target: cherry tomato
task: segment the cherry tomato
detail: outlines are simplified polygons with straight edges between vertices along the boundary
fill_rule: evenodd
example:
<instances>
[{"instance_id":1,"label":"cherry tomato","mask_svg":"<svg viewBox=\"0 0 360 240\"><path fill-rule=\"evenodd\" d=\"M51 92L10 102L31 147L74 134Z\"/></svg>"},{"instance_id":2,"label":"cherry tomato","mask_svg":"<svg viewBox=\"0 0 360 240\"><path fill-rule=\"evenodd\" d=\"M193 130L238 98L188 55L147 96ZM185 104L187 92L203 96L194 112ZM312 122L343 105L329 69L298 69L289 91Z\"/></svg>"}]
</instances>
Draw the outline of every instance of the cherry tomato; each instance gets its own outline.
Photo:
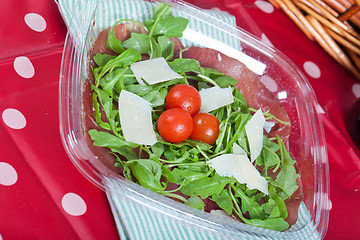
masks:
<instances>
[{"instance_id":1,"label":"cherry tomato","mask_svg":"<svg viewBox=\"0 0 360 240\"><path fill-rule=\"evenodd\" d=\"M181 108L188 111L189 112L191 116L193 116L199 112L201 105L201 98L199 93L196 88L190 85L184 84L178 84L171 88L168 93L165 100L166 108L166 109L177 108Z\"/></svg>"},{"instance_id":2,"label":"cherry tomato","mask_svg":"<svg viewBox=\"0 0 360 240\"><path fill-rule=\"evenodd\" d=\"M193 130L193 121L188 111L180 108L173 108L163 112L159 117L157 124L158 131L162 138L169 142L174 143L178 143L183 141L187 139L191 134Z\"/></svg>"},{"instance_id":3,"label":"cherry tomato","mask_svg":"<svg viewBox=\"0 0 360 240\"><path fill-rule=\"evenodd\" d=\"M216 141L218 137L219 133L219 127L220 123L218 119L213 115L208 113L197 113L193 118L193 124L194 126L192 134L190 136L191 139L198 140L206 143L210 145L213 145Z\"/></svg>"}]
</instances>

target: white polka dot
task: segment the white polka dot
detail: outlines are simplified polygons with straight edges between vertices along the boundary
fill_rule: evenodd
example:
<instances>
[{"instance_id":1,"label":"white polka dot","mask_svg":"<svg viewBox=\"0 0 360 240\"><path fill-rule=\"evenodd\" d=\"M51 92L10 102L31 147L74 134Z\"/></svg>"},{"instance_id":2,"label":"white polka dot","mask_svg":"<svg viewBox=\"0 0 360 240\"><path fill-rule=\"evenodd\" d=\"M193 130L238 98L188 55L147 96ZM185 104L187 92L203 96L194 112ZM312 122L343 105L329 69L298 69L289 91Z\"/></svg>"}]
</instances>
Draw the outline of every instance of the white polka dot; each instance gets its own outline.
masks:
<instances>
[{"instance_id":1,"label":"white polka dot","mask_svg":"<svg viewBox=\"0 0 360 240\"><path fill-rule=\"evenodd\" d=\"M275 47L274 46L267 37L264 33L261 35L261 42L271 47Z\"/></svg>"},{"instance_id":2,"label":"white polka dot","mask_svg":"<svg viewBox=\"0 0 360 240\"><path fill-rule=\"evenodd\" d=\"M5 110L4 110L2 114L2 118L6 125L11 128L14 129L21 129L25 127L26 125L26 120L23 114L19 111L15 109L10 108Z\"/></svg>"},{"instance_id":3,"label":"white polka dot","mask_svg":"<svg viewBox=\"0 0 360 240\"><path fill-rule=\"evenodd\" d=\"M27 25L33 30L37 32L41 32L45 30L46 28L46 22L44 18L40 15L36 13L29 13L25 15L24 20Z\"/></svg>"},{"instance_id":4,"label":"white polka dot","mask_svg":"<svg viewBox=\"0 0 360 240\"><path fill-rule=\"evenodd\" d=\"M0 162L0 184L5 186L9 186L14 184L17 182L18 176L16 170L9 164L4 162Z\"/></svg>"},{"instance_id":5,"label":"white polka dot","mask_svg":"<svg viewBox=\"0 0 360 240\"><path fill-rule=\"evenodd\" d=\"M255 5L261 10L264 12L269 14L273 12L274 11L274 7L271 3L264 1L260 0L256 0L258 1L255 1Z\"/></svg>"},{"instance_id":6,"label":"white polka dot","mask_svg":"<svg viewBox=\"0 0 360 240\"><path fill-rule=\"evenodd\" d=\"M18 75L19 74L21 77L26 78L30 78L34 76L35 72L33 65L30 60L27 57L23 56L19 56L21 57L17 57L14 61L14 68Z\"/></svg>"},{"instance_id":7,"label":"white polka dot","mask_svg":"<svg viewBox=\"0 0 360 240\"><path fill-rule=\"evenodd\" d=\"M321 74L321 72L319 68L315 63L310 61L306 61L303 66L304 69L307 74L313 78L320 78Z\"/></svg>"},{"instance_id":8,"label":"white polka dot","mask_svg":"<svg viewBox=\"0 0 360 240\"><path fill-rule=\"evenodd\" d=\"M0 240L4 240L3 239L1 235L0 233Z\"/></svg>"},{"instance_id":9,"label":"white polka dot","mask_svg":"<svg viewBox=\"0 0 360 240\"><path fill-rule=\"evenodd\" d=\"M61 203L64 210L69 214L74 216L78 216L82 215L86 212L87 208L85 201L78 195L74 193L68 193L63 196L62 201Z\"/></svg>"},{"instance_id":10,"label":"white polka dot","mask_svg":"<svg viewBox=\"0 0 360 240\"><path fill-rule=\"evenodd\" d=\"M270 77L268 76L262 76L261 78L260 76L260 81L272 92L276 92L278 89L277 83Z\"/></svg>"},{"instance_id":11,"label":"white polka dot","mask_svg":"<svg viewBox=\"0 0 360 240\"><path fill-rule=\"evenodd\" d=\"M356 98L360 98L360 84L358 83L354 84L352 87L352 91Z\"/></svg>"}]
</instances>

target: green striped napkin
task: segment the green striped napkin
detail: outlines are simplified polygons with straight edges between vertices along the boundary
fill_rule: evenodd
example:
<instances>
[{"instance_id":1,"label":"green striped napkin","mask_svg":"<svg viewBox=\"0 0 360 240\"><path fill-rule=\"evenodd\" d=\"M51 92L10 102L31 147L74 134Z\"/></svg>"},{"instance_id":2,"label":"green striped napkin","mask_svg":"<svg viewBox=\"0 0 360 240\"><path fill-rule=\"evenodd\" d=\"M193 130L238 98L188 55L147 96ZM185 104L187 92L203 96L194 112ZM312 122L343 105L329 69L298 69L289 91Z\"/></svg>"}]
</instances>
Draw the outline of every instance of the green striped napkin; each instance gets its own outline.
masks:
<instances>
[{"instance_id":1,"label":"green striped napkin","mask_svg":"<svg viewBox=\"0 0 360 240\"><path fill-rule=\"evenodd\" d=\"M172 201L164 201L164 197L156 194L133 183L123 180L117 180L104 177L104 184L118 230L121 239L147 240L176 239L192 239L196 240L209 239L301 239L311 240L320 238L312 221L311 216L303 202L299 209L299 217L297 223L290 229L284 232L278 232L254 227L239 223L222 216L215 217L209 214ZM90 47L96 36L100 31L111 26L119 19L129 18L144 22L152 12L153 4L140 0L77 0L58 0L59 9L74 41L76 47L80 48L79 52ZM182 16L189 19L188 31L181 40L185 46L198 45L206 47L223 45L228 46L232 49L241 50L240 43L236 36L236 31L232 34L225 34L220 28L205 23L203 19L210 21L222 21L224 27L229 26L231 31L232 26L236 26L235 18L227 13L216 10L205 10L199 13L190 8L188 12L182 12L173 7L173 15ZM197 44L195 38L204 40ZM89 28L90 23L93 27ZM163 202L171 202L166 204Z\"/></svg>"}]
</instances>

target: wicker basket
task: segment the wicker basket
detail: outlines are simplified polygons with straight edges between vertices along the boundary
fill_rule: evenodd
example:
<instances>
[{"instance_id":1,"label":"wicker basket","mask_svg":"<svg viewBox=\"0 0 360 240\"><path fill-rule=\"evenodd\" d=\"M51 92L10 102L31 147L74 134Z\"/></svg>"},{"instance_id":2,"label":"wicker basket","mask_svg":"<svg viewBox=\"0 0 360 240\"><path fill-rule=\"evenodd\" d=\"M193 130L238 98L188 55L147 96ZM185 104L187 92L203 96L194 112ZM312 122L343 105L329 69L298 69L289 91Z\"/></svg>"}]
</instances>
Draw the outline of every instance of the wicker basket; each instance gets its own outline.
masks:
<instances>
[{"instance_id":1,"label":"wicker basket","mask_svg":"<svg viewBox=\"0 0 360 240\"><path fill-rule=\"evenodd\" d=\"M282 9L306 35L310 39L317 42L330 55L356 78L360 81L360 0L268 0L277 8Z\"/></svg>"}]
</instances>

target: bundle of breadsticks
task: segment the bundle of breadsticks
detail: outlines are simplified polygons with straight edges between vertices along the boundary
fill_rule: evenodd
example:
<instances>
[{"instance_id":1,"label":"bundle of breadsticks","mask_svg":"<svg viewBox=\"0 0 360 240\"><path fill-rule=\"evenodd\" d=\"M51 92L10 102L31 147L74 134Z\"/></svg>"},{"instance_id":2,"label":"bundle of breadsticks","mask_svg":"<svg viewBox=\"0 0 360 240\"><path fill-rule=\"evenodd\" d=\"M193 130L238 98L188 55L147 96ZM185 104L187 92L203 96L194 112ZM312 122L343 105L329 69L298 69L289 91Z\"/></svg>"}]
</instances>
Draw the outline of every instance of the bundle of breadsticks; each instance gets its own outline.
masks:
<instances>
[{"instance_id":1,"label":"bundle of breadsticks","mask_svg":"<svg viewBox=\"0 0 360 240\"><path fill-rule=\"evenodd\" d=\"M360 81L360 0L267 0L277 8L282 9L303 32L310 39L317 42L322 48L342 66L351 73L354 77Z\"/></svg>"}]
</instances>

